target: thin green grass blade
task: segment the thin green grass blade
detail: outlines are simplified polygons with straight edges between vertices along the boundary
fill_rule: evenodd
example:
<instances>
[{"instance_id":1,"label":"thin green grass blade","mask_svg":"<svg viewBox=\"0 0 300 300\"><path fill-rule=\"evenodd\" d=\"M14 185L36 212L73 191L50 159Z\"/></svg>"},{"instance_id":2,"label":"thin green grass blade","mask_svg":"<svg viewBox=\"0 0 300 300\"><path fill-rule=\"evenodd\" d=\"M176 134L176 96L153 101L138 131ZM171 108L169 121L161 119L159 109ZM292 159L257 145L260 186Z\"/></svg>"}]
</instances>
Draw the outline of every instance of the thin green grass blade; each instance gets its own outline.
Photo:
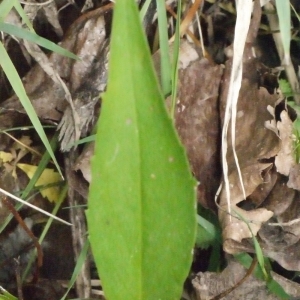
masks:
<instances>
[{"instance_id":1,"label":"thin green grass blade","mask_svg":"<svg viewBox=\"0 0 300 300\"><path fill-rule=\"evenodd\" d=\"M180 299L184 280L188 274L191 262L196 230L195 180L191 176L184 150L179 141L166 109L153 68L148 45L142 29L135 0L130 1L116 1L114 12L109 69L108 89L103 98L101 116L99 120L95 146L95 154L92 160L92 179L89 195L87 217L91 246L105 294L107 299L121 300Z\"/></svg>"},{"instance_id":2,"label":"thin green grass blade","mask_svg":"<svg viewBox=\"0 0 300 300\"><path fill-rule=\"evenodd\" d=\"M51 157L48 151L46 151L43 155L41 159L34 175L31 179L26 187L22 193L21 198L24 199L28 197L30 193L34 188L37 181L40 177L44 170L48 164L51 158ZM58 144L58 133L56 133L50 142L50 146L53 152L55 152L57 148Z\"/></svg>"},{"instance_id":3,"label":"thin green grass blade","mask_svg":"<svg viewBox=\"0 0 300 300\"><path fill-rule=\"evenodd\" d=\"M265 277L265 280L268 280L269 276L269 275L265 267L265 260L263 254L263 252L259 244L259 243L253 233L248 221L240 214L235 211L234 212L247 226L252 236L253 244L254 244L255 252L256 253L258 262Z\"/></svg>"},{"instance_id":4,"label":"thin green grass blade","mask_svg":"<svg viewBox=\"0 0 300 300\"><path fill-rule=\"evenodd\" d=\"M290 52L291 32L291 18L290 5L290 1L276 0L276 7L279 20L279 22L280 32L283 44L284 52L284 63L286 64L290 63Z\"/></svg>"},{"instance_id":5,"label":"thin green grass blade","mask_svg":"<svg viewBox=\"0 0 300 300\"><path fill-rule=\"evenodd\" d=\"M18 12L22 19L23 23L25 23L27 27L28 27L30 31L34 32L34 29L28 17L22 7L19 1L20 0L12 0L14 4L14 6L17 12Z\"/></svg>"},{"instance_id":6,"label":"thin green grass blade","mask_svg":"<svg viewBox=\"0 0 300 300\"><path fill-rule=\"evenodd\" d=\"M82 144L90 142L95 141L95 137L96 135L94 134L89 136L88 136L79 140L72 145L72 146L76 146Z\"/></svg>"},{"instance_id":7,"label":"thin green grass blade","mask_svg":"<svg viewBox=\"0 0 300 300\"><path fill-rule=\"evenodd\" d=\"M180 44L180 26L181 6L181 0L178 0L176 27L175 32L175 40L173 46L173 54L172 75L172 95L171 97L172 101L171 112L171 116L174 120L175 116L175 110L177 93L178 77L179 54Z\"/></svg>"},{"instance_id":8,"label":"thin green grass blade","mask_svg":"<svg viewBox=\"0 0 300 300\"><path fill-rule=\"evenodd\" d=\"M259 244L259 243L256 238L253 234L252 232L251 232L254 245L255 253L256 253L258 262L266 279L270 278L266 270L265 266L265 262L262 250ZM249 227L250 229L250 226Z\"/></svg>"},{"instance_id":9,"label":"thin green grass blade","mask_svg":"<svg viewBox=\"0 0 300 300\"><path fill-rule=\"evenodd\" d=\"M63 48L48 40L38 35L27 30L11 24L0 22L0 31L2 31L10 35L12 35L22 39L25 39L31 42L39 45L45 48L62 55L73 59L79 59L76 55Z\"/></svg>"},{"instance_id":10,"label":"thin green grass blade","mask_svg":"<svg viewBox=\"0 0 300 300\"><path fill-rule=\"evenodd\" d=\"M300 17L298 13L295 9L293 5L292 4L291 2L290 5L293 11L299 22L300 22Z\"/></svg>"},{"instance_id":11,"label":"thin green grass blade","mask_svg":"<svg viewBox=\"0 0 300 300\"><path fill-rule=\"evenodd\" d=\"M156 0L157 6L158 22L159 32L160 50L161 68L160 73L161 71L161 83L162 89L164 96L169 95L171 92L171 66L169 54L168 32L167 31L168 26L167 23L166 11L165 4L166 6L165 0Z\"/></svg>"},{"instance_id":12,"label":"thin green grass blade","mask_svg":"<svg viewBox=\"0 0 300 300\"><path fill-rule=\"evenodd\" d=\"M218 227L214 226L216 225L210 222L210 221L199 215L197 215L197 221L198 225L197 230L197 235L196 242L197 246L203 249L207 249L208 247L213 245L217 243L220 244L221 238L221 233Z\"/></svg>"},{"instance_id":13,"label":"thin green grass blade","mask_svg":"<svg viewBox=\"0 0 300 300\"><path fill-rule=\"evenodd\" d=\"M82 268L82 266L87 257L90 244L89 240L87 239L82 249L75 266L72 276L68 285L68 288L65 294L60 300L62 300L66 299L67 296L71 289L75 283L76 279Z\"/></svg>"},{"instance_id":14,"label":"thin green grass blade","mask_svg":"<svg viewBox=\"0 0 300 300\"><path fill-rule=\"evenodd\" d=\"M21 80L2 43L0 41L0 63L14 91L19 98L26 112L34 127L50 155L56 167L62 178L63 176L59 165L57 161L50 145L48 139L31 103L26 93Z\"/></svg>"},{"instance_id":15,"label":"thin green grass blade","mask_svg":"<svg viewBox=\"0 0 300 300\"><path fill-rule=\"evenodd\" d=\"M152 0L146 0L140 11L140 18L142 22L147 12L149 7Z\"/></svg>"},{"instance_id":16,"label":"thin green grass blade","mask_svg":"<svg viewBox=\"0 0 300 300\"><path fill-rule=\"evenodd\" d=\"M13 7L14 5L12 1L10 0L3 0L0 4L0 21L2 22Z\"/></svg>"},{"instance_id":17,"label":"thin green grass blade","mask_svg":"<svg viewBox=\"0 0 300 300\"><path fill-rule=\"evenodd\" d=\"M0 286L0 300L18 300L18 298L9 293L9 292Z\"/></svg>"}]
</instances>

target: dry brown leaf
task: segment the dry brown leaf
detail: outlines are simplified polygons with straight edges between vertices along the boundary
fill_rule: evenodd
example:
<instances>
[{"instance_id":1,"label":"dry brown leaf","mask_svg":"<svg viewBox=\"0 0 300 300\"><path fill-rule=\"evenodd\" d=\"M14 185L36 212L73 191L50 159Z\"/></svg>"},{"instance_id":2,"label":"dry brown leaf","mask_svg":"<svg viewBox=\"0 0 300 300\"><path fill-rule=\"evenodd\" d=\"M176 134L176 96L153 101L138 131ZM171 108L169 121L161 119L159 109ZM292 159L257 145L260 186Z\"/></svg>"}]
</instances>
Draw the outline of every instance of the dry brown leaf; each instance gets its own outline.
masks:
<instances>
[{"instance_id":1,"label":"dry brown leaf","mask_svg":"<svg viewBox=\"0 0 300 300\"><path fill-rule=\"evenodd\" d=\"M219 143L220 127L218 113L218 93L219 85L223 72L223 67L219 65L212 65L207 59L203 58L192 62L187 68L179 70L179 87L178 100L176 105L175 124L181 140L186 149L188 157L194 176L200 183L198 189L198 201L206 207L215 208L214 197L219 185L220 177Z\"/></svg>"},{"instance_id":2,"label":"dry brown leaf","mask_svg":"<svg viewBox=\"0 0 300 300\"><path fill-rule=\"evenodd\" d=\"M293 123L290 118L287 111L283 110L280 115L281 121L277 121L277 126L279 134L281 141L281 148L276 157L275 158L275 166L277 167L277 171L283 175L288 176L292 167L296 165L294 154L293 143Z\"/></svg>"},{"instance_id":3,"label":"dry brown leaf","mask_svg":"<svg viewBox=\"0 0 300 300\"><path fill-rule=\"evenodd\" d=\"M290 170L289 176L289 180L287 184L288 187L291 188L295 189L300 191L300 166L299 164L295 164Z\"/></svg>"},{"instance_id":4,"label":"dry brown leaf","mask_svg":"<svg viewBox=\"0 0 300 300\"><path fill-rule=\"evenodd\" d=\"M199 57L195 46L182 39L180 47L179 66L178 93L178 99L176 104L175 117L175 125L182 143L185 146L192 171L195 177L200 183L198 187L198 201L204 206L216 209L214 201L214 197L219 185L220 177L220 160L219 139L220 131L218 100L219 88L224 68L222 65L215 65L211 63L205 58ZM160 74L159 57L159 51L153 58L157 74ZM171 50L174 47L170 46Z\"/></svg>"},{"instance_id":5,"label":"dry brown leaf","mask_svg":"<svg viewBox=\"0 0 300 300\"><path fill-rule=\"evenodd\" d=\"M82 173L86 181L91 182L91 175L90 160L94 153L94 142L90 142L92 143L89 143L85 146L83 151L77 159L75 163L74 169L75 171L80 170Z\"/></svg>"},{"instance_id":6,"label":"dry brown leaf","mask_svg":"<svg viewBox=\"0 0 300 300\"><path fill-rule=\"evenodd\" d=\"M47 20L52 26L55 32L58 37L62 37L63 35L63 31L59 21L59 13L58 13L56 1L52 1L46 5L43 5L42 7L44 15Z\"/></svg>"},{"instance_id":7,"label":"dry brown leaf","mask_svg":"<svg viewBox=\"0 0 300 300\"><path fill-rule=\"evenodd\" d=\"M198 273L196 278L192 281L196 295L196 300L208 300L228 289L236 284L239 280L245 276L247 270L237 262L231 259L227 267L220 273L207 272L203 273L202 272ZM273 300L277 300L281 299L269 292L265 281L256 279L252 274L243 284L232 291L232 292L222 299L227 300L256 299ZM281 285L287 293L294 297L300 297L300 285L281 276L273 272L272 275L275 280L281 284Z\"/></svg>"},{"instance_id":8,"label":"dry brown leaf","mask_svg":"<svg viewBox=\"0 0 300 300\"><path fill-rule=\"evenodd\" d=\"M287 187L287 178L277 173L277 179L275 184L273 188L270 192L268 196L265 200L263 204L265 208L274 212L274 216L279 216L285 212L290 206L294 200L296 194L294 190Z\"/></svg>"},{"instance_id":9,"label":"dry brown leaf","mask_svg":"<svg viewBox=\"0 0 300 300\"><path fill-rule=\"evenodd\" d=\"M260 229L259 235L261 246L264 250L265 255L275 260L286 269L300 271L300 265L299 261L300 257L298 253L300 234L300 208L299 195L295 190L288 187L287 184L287 177L279 174L276 184L264 203L264 207L268 208L274 212L273 218Z\"/></svg>"},{"instance_id":10,"label":"dry brown leaf","mask_svg":"<svg viewBox=\"0 0 300 300\"><path fill-rule=\"evenodd\" d=\"M242 177L245 189L246 197L250 196L254 191L258 192L258 188L262 188L261 193L264 193L264 184L265 180L268 176L268 171L272 165L272 162L263 162L275 156L279 152L280 142L275 133L265 128L265 123L269 118L268 106L274 106L277 99L277 95L270 95L265 88L258 89L257 82L256 63L255 59L249 60L247 56L247 60L244 63L244 71L241 89L238 101L236 131L236 150L239 161ZM272 217L273 212L265 208L248 210L247 207L249 200L245 201L233 155L233 151L228 151L227 157L229 172L229 177L231 198L230 200L232 212L236 211L251 223L249 224L255 235L258 231L262 224ZM237 246L246 239L251 237L251 233L245 223L237 217L231 217L227 212L227 200L225 191L223 187L220 194L220 201L219 218L223 229L224 251L231 253L240 252L243 245ZM223 82L221 97L221 113L222 119L224 114L225 101L227 93L228 69L230 66L230 61L226 65L226 72ZM229 138L229 145L232 143ZM264 200L260 198L260 203Z\"/></svg>"},{"instance_id":11,"label":"dry brown leaf","mask_svg":"<svg viewBox=\"0 0 300 300\"><path fill-rule=\"evenodd\" d=\"M53 28L58 37L62 37L63 33L58 17L59 15L57 10L57 6L56 1L45 1L48 3L41 3L34 0L29 3L30 4L26 3L24 6L24 10L32 25L37 17L38 16L39 17L39 21L42 22L46 23L47 22L52 25ZM39 10L41 12L43 12L38 14Z\"/></svg>"},{"instance_id":12,"label":"dry brown leaf","mask_svg":"<svg viewBox=\"0 0 300 300\"><path fill-rule=\"evenodd\" d=\"M89 12L75 22L66 33L60 46L82 57L82 62L77 62L74 60L55 53L50 55L49 62L60 77L70 84L70 88L71 94L75 93L84 84L86 89L102 91L103 87L103 80L106 85L106 73L107 69L102 66L103 64L102 58L104 49L108 46L104 42L105 38L105 30L103 27L103 13L111 8L111 4L93 11ZM60 85L54 84L53 80L49 77L40 66L36 65L23 79L24 86L37 114L41 119L50 121L59 122L62 116L61 112L65 110L67 104L64 100L65 92ZM1 106L7 109L24 113L24 109L15 95L5 101Z\"/></svg>"},{"instance_id":13,"label":"dry brown leaf","mask_svg":"<svg viewBox=\"0 0 300 300\"><path fill-rule=\"evenodd\" d=\"M238 104L238 114L236 136L236 148L239 159L246 195L247 196L251 195L259 186L263 186L264 180L262 175L266 169L270 167L273 163L261 163L259 160L267 159L276 155L279 149L279 141L276 135L264 127L264 123L268 118L267 106L275 102L276 98L268 93L263 87L259 91L256 86L251 86L248 80L243 80L241 92ZM273 215L272 211L263 208L247 211L236 207L244 198L236 169L232 152L229 152L228 158L229 172L229 179L231 191L231 206L232 212L236 211L243 216L246 220L251 221L250 226L254 234L256 234L262 223L267 221ZM251 234L248 228L244 222L238 219L230 217L227 213L227 201L225 192L222 190L220 196L220 204L219 217L223 228L224 250L230 253L240 252L239 250L231 247L232 244L230 240L241 242L244 238L250 238Z\"/></svg>"}]
</instances>

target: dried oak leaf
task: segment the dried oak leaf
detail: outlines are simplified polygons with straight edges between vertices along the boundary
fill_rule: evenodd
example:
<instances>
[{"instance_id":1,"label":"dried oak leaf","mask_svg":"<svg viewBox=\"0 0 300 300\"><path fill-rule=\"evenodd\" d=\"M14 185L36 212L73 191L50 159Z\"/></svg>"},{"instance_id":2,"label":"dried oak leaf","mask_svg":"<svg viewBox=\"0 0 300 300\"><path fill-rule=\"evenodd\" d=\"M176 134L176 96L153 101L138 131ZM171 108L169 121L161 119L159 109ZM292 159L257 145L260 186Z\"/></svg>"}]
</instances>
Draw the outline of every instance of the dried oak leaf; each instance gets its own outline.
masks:
<instances>
[{"instance_id":1,"label":"dried oak leaf","mask_svg":"<svg viewBox=\"0 0 300 300\"><path fill-rule=\"evenodd\" d=\"M284 176L277 173L277 179L276 183L263 203L263 207L269 211L273 211L273 217L262 225L258 232L258 239L265 256L269 257L278 262L285 269L293 271L300 271L300 254L298 250L300 245L300 230L299 226L300 220L300 195L294 190L287 187L287 178ZM241 242L236 239L226 240L226 246L229 247L237 252L255 252L251 239L245 239ZM233 225L231 228L236 231L236 235L240 236L238 231L241 229L238 225L234 229ZM235 221L233 217L233 222Z\"/></svg>"},{"instance_id":2,"label":"dried oak leaf","mask_svg":"<svg viewBox=\"0 0 300 300\"><path fill-rule=\"evenodd\" d=\"M273 189L267 198L264 203L264 207L273 211L274 215L272 219L263 226L259 232L260 243L265 255L275 260L283 267L289 270L300 271L300 255L298 250L300 245L300 229L299 225L300 221L300 201L299 193L293 189L289 188L287 184L288 177L278 174L278 179Z\"/></svg>"},{"instance_id":3,"label":"dried oak leaf","mask_svg":"<svg viewBox=\"0 0 300 300\"><path fill-rule=\"evenodd\" d=\"M274 214L275 217L282 215L291 205L295 198L296 194L295 190L288 188L287 183L287 178L284 176L277 173L276 180L276 182L274 186L267 197L266 198L263 204L263 205L266 209L271 210Z\"/></svg>"},{"instance_id":4,"label":"dried oak leaf","mask_svg":"<svg viewBox=\"0 0 300 300\"><path fill-rule=\"evenodd\" d=\"M282 148L278 154L276 158L275 162L278 172L290 177L287 183L288 187L296 190L300 190L300 165L296 162L294 153L293 128L293 123L289 116L287 111L282 111L280 116L281 118L281 122L278 122L277 125L280 137L282 141Z\"/></svg>"},{"instance_id":5,"label":"dried oak leaf","mask_svg":"<svg viewBox=\"0 0 300 300\"><path fill-rule=\"evenodd\" d=\"M219 142L220 130L218 101L219 87L224 69L224 66L214 64L205 58L200 57L194 45L182 39L180 47L179 66L178 89L178 95L175 110L175 125L182 143L186 149L189 162L193 173L195 177L199 182L197 199L204 206L215 210L214 196L218 188L221 175ZM153 57L155 68L159 77L160 71L159 60L159 51ZM170 99L167 99L167 105L170 106ZM170 46L171 50L174 47Z\"/></svg>"},{"instance_id":6,"label":"dried oak leaf","mask_svg":"<svg viewBox=\"0 0 300 300\"><path fill-rule=\"evenodd\" d=\"M185 68L179 70L179 85L178 100L176 105L175 124L181 141L185 147L192 171L195 177L200 183L198 187L198 200L202 205L213 209L215 208L214 197L220 181L220 154L219 143L220 129L218 103L218 96L219 86L223 72L223 66L219 65L214 65L205 58L195 60Z\"/></svg>"},{"instance_id":7,"label":"dried oak leaf","mask_svg":"<svg viewBox=\"0 0 300 300\"><path fill-rule=\"evenodd\" d=\"M16 140L12 146L10 148L10 152L12 156L10 161L4 162L4 165L3 165L7 172L11 173L14 178L17 179L16 167L18 162L29 152L29 149L33 149L31 146L32 142L31 138L28 136L22 136L20 139Z\"/></svg>"},{"instance_id":8,"label":"dried oak leaf","mask_svg":"<svg viewBox=\"0 0 300 300\"><path fill-rule=\"evenodd\" d=\"M290 170L289 176L289 180L287 184L288 187L291 188L295 189L300 191L300 166L299 164L295 164L297 165L292 166Z\"/></svg>"},{"instance_id":9,"label":"dried oak leaf","mask_svg":"<svg viewBox=\"0 0 300 300\"><path fill-rule=\"evenodd\" d=\"M196 300L211 299L215 296L234 286L236 283L244 277L247 271L241 264L231 259L227 267L221 273L205 272L206 273L199 272L192 282L196 295ZM243 283L222 299L227 300L254 299L274 300L281 299L269 292L269 290L265 282L256 278L251 274L250 277ZM294 297L300 297L300 285L281 276L271 271L273 277L283 288L288 294Z\"/></svg>"},{"instance_id":10,"label":"dried oak leaf","mask_svg":"<svg viewBox=\"0 0 300 300\"><path fill-rule=\"evenodd\" d=\"M258 89L256 82L251 74L256 73L253 69L254 62L248 61L244 66L244 77L239 95L237 109L236 132L236 152L239 160L239 164L244 185L246 197L252 194L258 187L262 187L268 174L272 162L264 162L265 160L273 157L278 153L280 144L277 135L273 132L265 128L265 123L269 118L268 105L273 105L277 99L277 95L270 95L265 88ZM244 198L232 149L229 148L227 156L228 170L228 176L230 184L230 210L235 217L231 217L228 213L228 201L224 187L221 191L220 196L220 202L219 217L223 230L224 250L229 253L233 253L240 252L238 245L244 242L243 240L252 237L251 233L244 221L240 220L235 212L243 216L243 218L249 222L252 232L256 235L262 224L272 217L273 212L262 207L258 209L247 210L247 200ZM226 68L227 76L224 77L221 95L221 116L224 116L225 109L230 68ZM229 133L229 138L228 145L231 145L231 138Z\"/></svg>"},{"instance_id":11,"label":"dried oak leaf","mask_svg":"<svg viewBox=\"0 0 300 300\"><path fill-rule=\"evenodd\" d=\"M86 14L74 22L65 35L60 46L78 55L82 59L78 61L53 53L49 56L49 61L56 73L68 83L71 94L73 94L84 85L86 85L86 89L99 90L103 89L104 82L106 85L106 72L103 74L103 51L107 48L104 15L103 17L104 10L100 8ZM39 65L35 65L23 79L23 83L28 96L33 104L35 111L40 118L44 120L50 120L55 122L59 122L62 116L61 112L64 111L67 105L65 98L65 93L63 87L52 80ZM7 110L17 111L23 113L25 112L16 95L14 95L1 104L1 107ZM97 75L97 70L102 73Z\"/></svg>"},{"instance_id":12,"label":"dried oak leaf","mask_svg":"<svg viewBox=\"0 0 300 300\"><path fill-rule=\"evenodd\" d=\"M293 147L293 123L289 116L287 111L283 110L280 114L280 118L281 120L277 122L277 126L279 134L279 137L281 141L281 146L280 150L275 158L275 166L277 167L277 171L283 175L288 176L292 167L294 167L296 164Z\"/></svg>"},{"instance_id":13,"label":"dried oak leaf","mask_svg":"<svg viewBox=\"0 0 300 300\"><path fill-rule=\"evenodd\" d=\"M86 181L90 183L92 178L91 177L91 169L90 162L91 158L94 154L94 142L89 142L84 148L82 152L78 158L76 160L74 168L75 171L79 170L83 173L82 174Z\"/></svg>"}]
</instances>

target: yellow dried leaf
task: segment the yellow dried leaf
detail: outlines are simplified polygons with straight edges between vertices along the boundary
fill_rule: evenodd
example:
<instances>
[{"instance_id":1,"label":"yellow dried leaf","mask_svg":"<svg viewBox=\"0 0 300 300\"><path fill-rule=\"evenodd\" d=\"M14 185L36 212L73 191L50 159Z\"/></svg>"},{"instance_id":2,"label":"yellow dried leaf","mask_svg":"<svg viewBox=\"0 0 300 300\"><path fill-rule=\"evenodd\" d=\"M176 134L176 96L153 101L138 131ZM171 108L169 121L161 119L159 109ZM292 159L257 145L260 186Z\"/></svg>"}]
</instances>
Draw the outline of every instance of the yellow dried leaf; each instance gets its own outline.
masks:
<instances>
[{"instance_id":1,"label":"yellow dried leaf","mask_svg":"<svg viewBox=\"0 0 300 300\"><path fill-rule=\"evenodd\" d=\"M37 181L35 185L36 186L43 186L48 185L53 183L57 183L61 181L61 177L58 172L56 172L52 169L45 169L42 173L40 177ZM60 192L60 188L55 186L56 187L50 187L46 189L44 189L40 191L43 197L47 197L50 202L56 202L58 199ZM27 164L23 164L20 163L16 165L26 173L29 178L31 179L35 173L37 168L37 166L35 166Z\"/></svg>"},{"instance_id":2,"label":"yellow dried leaf","mask_svg":"<svg viewBox=\"0 0 300 300\"><path fill-rule=\"evenodd\" d=\"M2 151L0 151L0 158L5 164L5 162L9 162L13 160L14 158L14 156L10 153Z\"/></svg>"},{"instance_id":3,"label":"yellow dried leaf","mask_svg":"<svg viewBox=\"0 0 300 300\"><path fill-rule=\"evenodd\" d=\"M28 136L22 136L19 140L18 138L18 142L15 142L13 146L16 149L24 149L24 146L30 147L30 146L32 143L32 141L30 137Z\"/></svg>"}]
</instances>

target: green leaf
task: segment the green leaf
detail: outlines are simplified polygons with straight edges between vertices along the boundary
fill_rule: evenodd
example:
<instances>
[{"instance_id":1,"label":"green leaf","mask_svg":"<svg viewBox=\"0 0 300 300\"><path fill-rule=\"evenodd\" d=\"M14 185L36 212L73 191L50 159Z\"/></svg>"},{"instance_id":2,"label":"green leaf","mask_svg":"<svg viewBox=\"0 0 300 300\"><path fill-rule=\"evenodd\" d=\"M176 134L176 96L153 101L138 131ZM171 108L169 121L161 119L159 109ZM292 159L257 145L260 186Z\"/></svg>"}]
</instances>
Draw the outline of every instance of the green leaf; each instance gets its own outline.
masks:
<instances>
[{"instance_id":1,"label":"green leaf","mask_svg":"<svg viewBox=\"0 0 300 300\"><path fill-rule=\"evenodd\" d=\"M12 35L19 38L25 39L33 43L35 43L41 46L57 53L73 59L79 59L76 55L63 48L48 40L34 33L27 30L11 24L0 22L0 31L2 31L10 35Z\"/></svg>"},{"instance_id":2,"label":"green leaf","mask_svg":"<svg viewBox=\"0 0 300 300\"><path fill-rule=\"evenodd\" d=\"M95 144L95 154L92 160L92 179L89 196L87 218L92 250L107 299L117 300L180 299L183 283L188 273L191 262L196 230L195 182L190 173L184 150L180 144L166 109L153 68L147 42L142 30L135 1L130 1L117 1L115 5L112 32L108 87L107 93L104 95Z\"/></svg>"},{"instance_id":3,"label":"green leaf","mask_svg":"<svg viewBox=\"0 0 300 300\"><path fill-rule=\"evenodd\" d=\"M210 221L206 219L203 216L199 215L197 217L198 228L197 226L197 235L196 242L197 246L203 249L205 249L216 244L221 244L221 233L220 228Z\"/></svg>"},{"instance_id":4,"label":"green leaf","mask_svg":"<svg viewBox=\"0 0 300 300\"><path fill-rule=\"evenodd\" d=\"M252 240L254 245L255 251L255 253L257 257L258 262L260 266L266 280L269 278L269 275L265 267L265 260L263 254L263 252L257 239L253 233L250 226L248 221L240 214L236 211L234 211L237 216L243 221L244 221L248 228L252 236Z\"/></svg>"},{"instance_id":5,"label":"green leaf","mask_svg":"<svg viewBox=\"0 0 300 300\"><path fill-rule=\"evenodd\" d=\"M267 286L269 290L269 291L277 296L281 299L291 299L291 296L285 292L284 288L276 281L272 278L267 282Z\"/></svg>"},{"instance_id":6,"label":"green leaf","mask_svg":"<svg viewBox=\"0 0 300 300\"><path fill-rule=\"evenodd\" d=\"M294 93L290 84L286 79L279 79L279 85L280 89L285 97L289 97L294 95Z\"/></svg>"},{"instance_id":7,"label":"green leaf","mask_svg":"<svg viewBox=\"0 0 300 300\"><path fill-rule=\"evenodd\" d=\"M220 224L217 216L209 210L199 206L198 211L197 221L198 225L197 227L196 246L202 249L206 249L209 247L211 247L209 262L207 270L211 272L219 272L222 264L221 252L222 240Z\"/></svg>"},{"instance_id":8,"label":"green leaf","mask_svg":"<svg viewBox=\"0 0 300 300\"><path fill-rule=\"evenodd\" d=\"M95 134L88 136L79 140L72 145L78 145L94 141L95 139Z\"/></svg>"},{"instance_id":9,"label":"green leaf","mask_svg":"<svg viewBox=\"0 0 300 300\"><path fill-rule=\"evenodd\" d=\"M7 15L13 7L14 5L12 1L10 0L3 0L0 4L0 21L3 21Z\"/></svg>"},{"instance_id":10,"label":"green leaf","mask_svg":"<svg viewBox=\"0 0 300 300\"><path fill-rule=\"evenodd\" d=\"M145 16L150 5L151 1L152 0L146 0L142 7L140 11L140 17L142 23L143 21Z\"/></svg>"},{"instance_id":11,"label":"green leaf","mask_svg":"<svg viewBox=\"0 0 300 300\"><path fill-rule=\"evenodd\" d=\"M284 63L287 64L290 62L290 52L291 32L291 20L290 5L290 1L276 0L276 7L279 20L280 33L281 35L283 45L284 53Z\"/></svg>"},{"instance_id":12,"label":"green leaf","mask_svg":"<svg viewBox=\"0 0 300 300\"><path fill-rule=\"evenodd\" d=\"M0 300L18 300L18 299L3 288L0 285Z\"/></svg>"},{"instance_id":13,"label":"green leaf","mask_svg":"<svg viewBox=\"0 0 300 300\"><path fill-rule=\"evenodd\" d=\"M34 29L29 19L22 6L21 5L20 1L18 0L12 0L14 4L14 7L22 19L22 22L25 23L30 30L30 31L34 32Z\"/></svg>"},{"instance_id":14,"label":"green leaf","mask_svg":"<svg viewBox=\"0 0 300 300\"><path fill-rule=\"evenodd\" d=\"M171 107L171 116L173 120L175 117L175 109L177 96L178 86L178 75L179 63L180 43L180 27L181 5L181 0L179 0L178 3L177 12L177 16L175 34L175 38L173 46L173 54L172 75L172 82Z\"/></svg>"},{"instance_id":15,"label":"green leaf","mask_svg":"<svg viewBox=\"0 0 300 300\"><path fill-rule=\"evenodd\" d=\"M165 0L156 0L157 9L158 17L159 37L160 47L161 69L160 71L161 75L161 84L164 95L165 96L170 94L172 88L171 83L171 66L169 54L169 49L168 34L167 29L168 27L166 13L166 5Z\"/></svg>"},{"instance_id":16,"label":"green leaf","mask_svg":"<svg viewBox=\"0 0 300 300\"><path fill-rule=\"evenodd\" d=\"M34 31L34 30L27 15L26 14L19 1L20 0L3 0L0 4L0 22L3 22L5 18L13 7L15 8L15 9L19 14L22 19L22 20L28 27L33 33Z\"/></svg>"},{"instance_id":17,"label":"green leaf","mask_svg":"<svg viewBox=\"0 0 300 300\"><path fill-rule=\"evenodd\" d=\"M63 177L58 163L53 152L39 119L36 114L34 109L27 95L21 80L13 64L2 43L0 41L0 64L8 79L14 91L18 97L24 108L29 118L42 141L50 155L61 176Z\"/></svg>"}]
</instances>

